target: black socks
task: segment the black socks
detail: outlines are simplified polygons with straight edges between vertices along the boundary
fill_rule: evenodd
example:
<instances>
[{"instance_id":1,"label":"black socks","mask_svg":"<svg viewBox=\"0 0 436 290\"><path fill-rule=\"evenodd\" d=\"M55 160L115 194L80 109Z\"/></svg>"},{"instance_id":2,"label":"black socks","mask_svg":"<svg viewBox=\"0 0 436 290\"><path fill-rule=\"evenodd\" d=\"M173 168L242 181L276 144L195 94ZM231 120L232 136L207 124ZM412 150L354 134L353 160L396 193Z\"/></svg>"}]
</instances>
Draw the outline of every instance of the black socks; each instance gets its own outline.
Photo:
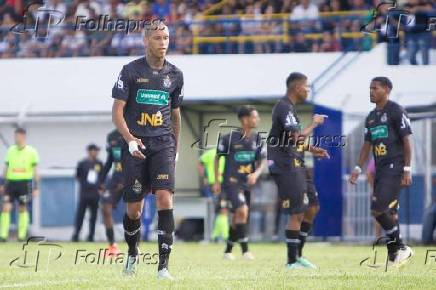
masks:
<instances>
[{"instance_id":1,"label":"black socks","mask_svg":"<svg viewBox=\"0 0 436 290\"><path fill-rule=\"evenodd\" d=\"M158 271L168 267L168 263L171 250L173 242L173 234L175 226L174 225L173 209L167 209L163 210L158 210L158 242L159 260Z\"/></svg>"},{"instance_id":2,"label":"black socks","mask_svg":"<svg viewBox=\"0 0 436 290\"><path fill-rule=\"evenodd\" d=\"M140 219L134 220L130 219L127 214L125 214L123 219L124 235L126 242L128 245L128 255L131 256L137 256L138 254L138 250L137 246L139 242L140 236L140 231L141 223Z\"/></svg>"},{"instance_id":3,"label":"black socks","mask_svg":"<svg viewBox=\"0 0 436 290\"><path fill-rule=\"evenodd\" d=\"M400 237L399 225L393 220L392 216L389 215L385 213L382 213L376 217L376 219L384 230L389 238L389 240L387 244L388 251L389 253L393 253L397 251L398 249L404 245Z\"/></svg>"},{"instance_id":4,"label":"black socks","mask_svg":"<svg viewBox=\"0 0 436 290\"><path fill-rule=\"evenodd\" d=\"M229 236L227 241L226 250L225 248L225 253L231 253L233 248L234 243L237 241L236 231L230 224L229 231Z\"/></svg>"},{"instance_id":5,"label":"black socks","mask_svg":"<svg viewBox=\"0 0 436 290\"><path fill-rule=\"evenodd\" d=\"M248 243L247 228L247 224L236 224L236 228L235 228L238 241L240 243L242 251L242 253L244 253L248 252Z\"/></svg>"},{"instance_id":6,"label":"black socks","mask_svg":"<svg viewBox=\"0 0 436 290\"><path fill-rule=\"evenodd\" d=\"M306 241L306 239L309 234L313 224L303 221L300 228L299 237L298 237L300 241L298 248L298 254L297 252L298 257L301 257L303 248Z\"/></svg>"},{"instance_id":7,"label":"black socks","mask_svg":"<svg viewBox=\"0 0 436 290\"><path fill-rule=\"evenodd\" d=\"M114 231L112 227L110 228L106 228L106 236L108 241L110 245L113 245L114 243Z\"/></svg>"},{"instance_id":8,"label":"black socks","mask_svg":"<svg viewBox=\"0 0 436 290\"><path fill-rule=\"evenodd\" d=\"M299 236L300 231L296 230L287 230L285 231L287 247L288 255L288 264L292 264L296 262L297 258L298 251L298 247L300 243Z\"/></svg>"},{"instance_id":9,"label":"black socks","mask_svg":"<svg viewBox=\"0 0 436 290\"><path fill-rule=\"evenodd\" d=\"M247 228L247 224L236 224L234 229L231 225L229 231L229 237L227 241L226 250L225 248L225 253L231 253L235 242L239 242L241 246L242 253L244 253L248 252L248 243Z\"/></svg>"}]
</instances>

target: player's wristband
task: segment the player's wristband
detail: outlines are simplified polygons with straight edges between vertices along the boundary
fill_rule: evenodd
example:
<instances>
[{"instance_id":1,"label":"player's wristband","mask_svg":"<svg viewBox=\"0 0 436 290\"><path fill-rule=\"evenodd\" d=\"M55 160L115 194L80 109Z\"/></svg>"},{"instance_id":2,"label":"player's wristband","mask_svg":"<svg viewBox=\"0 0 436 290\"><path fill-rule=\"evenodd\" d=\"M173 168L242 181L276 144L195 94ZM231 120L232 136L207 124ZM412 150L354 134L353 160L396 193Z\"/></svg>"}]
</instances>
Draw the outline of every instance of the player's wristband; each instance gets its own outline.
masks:
<instances>
[{"instance_id":1,"label":"player's wristband","mask_svg":"<svg viewBox=\"0 0 436 290\"><path fill-rule=\"evenodd\" d=\"M354 171L358 172L358 174L361 174L362 172L362 170L360 166L355 166Z\"/></svg>"},{"instance_id":2,"label":"player's wristband","mask_svg":"<svg viewBox=\"0 0 436 290\"><path fill-rule=\"evenodd\" d=\"M405 166L403 169L404 172L412 173L410 172L412 171L410 166Z\"/></svg>"},{"instance_id":3,"label":"player's wristband","mask_svg":"<svg viewBox=\"0 0 436 290\"><path fill-rule=\"evenodd\" d=\"M132 154L132 156L135 151L139 151L139 146L137 141L135 140L133 140L128 143L130 155L131 154Z\"/></svg>"}]
</instances>

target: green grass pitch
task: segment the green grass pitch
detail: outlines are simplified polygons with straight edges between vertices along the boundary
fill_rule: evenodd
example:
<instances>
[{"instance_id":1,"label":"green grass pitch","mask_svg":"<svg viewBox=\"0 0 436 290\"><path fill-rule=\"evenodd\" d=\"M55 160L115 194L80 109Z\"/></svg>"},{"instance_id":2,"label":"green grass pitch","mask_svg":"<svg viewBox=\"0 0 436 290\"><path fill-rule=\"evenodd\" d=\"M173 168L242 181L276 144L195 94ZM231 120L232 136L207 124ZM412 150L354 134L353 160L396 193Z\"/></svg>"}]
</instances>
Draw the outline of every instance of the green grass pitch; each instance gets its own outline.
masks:
<instances>
[{"instance_id":1,"label":"green grass pitch","mask_svg":"<svg viewBox=\"0 0 436 290\"><path fill-rule=\"evenodd\" d=\"M284 267L286 250L285 244L250 244L251 250L256 257L254 261L242 261L239 247L235 248L236 261L226 261L222 259L223 244L175 243L169 269L176 281L157 281L156 276L156 256L152 256L157 247L155 243L141 243L140 250L144 254L139 266L137 275L133 277L122 276L122 265L106 260L104 265L101 260L96 264L98 249L107 246L103 243L60 243L62 256L56 260L59 250L50 246L34 245L27 248L27 259L25 264L22 243L1 243L0 248L0 288L25 289L175 289L436 289L436 247L414 247L415 253L414 259L401 269L389 269L386 273L383 267L371 268L365 265L361 266L360 262L369 256L373 262L374 255L371 246L363 246L315 243L309 243L305 250L306 256L320 268L316 270L288 270ZM381 246L377 251L377 264L381 264L386 252ZM38 270L35 272L34 262L39 251ZM120 244L121 250L126 250L126 244ZM427 250L432 250L429 255L425 265ZM11 266L10 262L19 257Z\"/></svg>"}]
</instances>

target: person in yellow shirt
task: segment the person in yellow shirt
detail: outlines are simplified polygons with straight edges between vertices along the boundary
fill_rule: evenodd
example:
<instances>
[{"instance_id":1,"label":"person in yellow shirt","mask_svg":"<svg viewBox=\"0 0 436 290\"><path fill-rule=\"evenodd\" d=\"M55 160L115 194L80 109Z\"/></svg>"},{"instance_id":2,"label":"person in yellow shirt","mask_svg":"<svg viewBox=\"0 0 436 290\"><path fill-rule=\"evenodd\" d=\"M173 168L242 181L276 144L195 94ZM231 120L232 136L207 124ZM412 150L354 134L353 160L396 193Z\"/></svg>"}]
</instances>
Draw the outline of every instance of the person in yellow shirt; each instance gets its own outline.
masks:
<instances>
[{"instance_id":1,"label":"person in yellow shirt","mask_svg":"<svg viewBox=\"0 0 436 290\"><path fill-rule=\"evenodd\" d=\"M200 157L198 166L198 170L203 182L204 187L206 191L210 194L212 194L212 187L215 183L215 171L214 164L215 166L216 149L209 149L203 153ZM227 208L225 204L221 204L221 200L219 198L215 200L216 204L216 216L211 236L212 240L216 241L221 237L224 241L228 239L229 229L228 213ZM221 158L219 165L219 182L222 183L222 173L224 169L224 158Z\"/></svg>"},{"instance_id":2,"label":"person in yellow shirt","mask_svg":"<svg viewBox=\"0 0 436 290\"><path fill-rule=\"evenodd\" d=\"M38 195L38 191L39 177L37 171L37 166L39 159L37 151L32 147L26 144L26 130L18 127L15 131L15 145L9 146L5 159L5 167L4 174L5 184L0 191L3 199L3 207L0 216L0 241L7 241L9 237L10 217L10 212L12 207L12 203L17 199L19 206L18 229L18 240L23 242L26 238L29 222L29 214L27 210L27 206L32 196L34 197Z\"/></svg>"}]
</instances>

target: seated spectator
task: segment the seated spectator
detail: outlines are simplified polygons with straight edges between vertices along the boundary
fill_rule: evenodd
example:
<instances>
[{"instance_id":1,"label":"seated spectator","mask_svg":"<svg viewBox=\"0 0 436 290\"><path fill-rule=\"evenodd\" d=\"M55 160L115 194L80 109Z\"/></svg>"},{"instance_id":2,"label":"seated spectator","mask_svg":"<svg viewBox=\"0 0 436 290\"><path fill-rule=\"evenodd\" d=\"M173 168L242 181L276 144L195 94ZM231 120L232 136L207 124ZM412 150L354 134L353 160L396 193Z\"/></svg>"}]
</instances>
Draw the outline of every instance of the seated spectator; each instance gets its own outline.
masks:
<instances>
[{"instance_id":1,"label":"seated spectator","mask_svg":"<svg viewBox=\"0 0 436 290\"><path fill-rule=\"evenodd\" d=\"M350 0L351 4L351 10L367 10L371 8L364 0Z\"/></svg>"},{"instance_id":2,"label":"seated spectator","mask_svg":"<svg viewBox=\"0 0 436 290\"><path fill-rule=\"evenodd\" d=\"M154 16L159 18L160 19L166 19L169 17L170 13L170 7L169 3L165 0L156 0L152 5L152 12Z\"/></svg>"},{"instance_id":3,"label":"seated spectator","mask_svg":"<svg viewBox=\"0 0 436 290\"><path fill-rule=\"evenodd\" d=\"M124 36L123 43L128 55L142 55L144 52L143 36L141 32L139 31L134 31Z\"/></svg>"},{"instance_id":4,"label":"seated spectator","mask_svg":"<svg viewBox=\"0 0 436 290\"><path fill-rule=\"evenodd\" d=\"M93 31L89 36L91 42L90 43L90 56L97 56L108 55L107 48L109 46L112 36L113 32L99 31Z\"/></svg>"},{"instance_id":5,"label":"seated spectator","mask_svg":"<svg viewBox=\"0 0 436 290\"><path fill-rule=\"evenodd\" d=\"M312 48L311 47L310 43L306 40L305 35L301 32L300 32L296 35L294 43L291 46L291 51L297 53L310 52Z\"/></svg>"},{"instance_id":6,"label":"seated spectator","mask_svg":"<svg viewBox=\"0 0 436 290\"><path fill-rule=\"evenodd\" d=\"M134 14L137 13L143 14L143 12L144 6L141 5L141 1L139 0L132 0L134 1L130 1L124 6L123 17L127 19L132 19Z\"/></svg>"},{"instance_id":7,"label":"seated spectator","mask_svg":"<svg viewBox=\"0 0 436 290\"><path fill-rule=\"evenodd\" d=\"M45 5L47 8L48 9L60 11L61 13L66 14L67 10L65 3L63 3L59 0L48 0Z\"/></svg>"},{"instance_id":8,"label":"seated spectator","mask_svg":"<svg viewBox=\"0 0 436 290\"><path fill-rule=\"evenodd\" d=\"M59 56L64 57L73 57L82 56L86 55L86 43L87 45L86 40L85 33L82 31L75 31L72 29L68 29L66 34L61 43L60 52L59 51Z\"/></svg>"},{"instance_id":9,"label":"seated spectator","mask_svg":"<svg viewBox=\"0 0 436 290\"><path fill-rule=\"evenodd\" d=\"M288 14L291 13L294 6L293 5L293 1L291 0L285 0L283 1L275 1L275 3L279 3L282 2L281 5L280 9L276 10L276 11L280 13L284 13Z\"/></svg>"},{"instance_id":10,"label":"seated spectator","mask_svg":"<svg viewBox=\"0 0 436 290\"><path fill-rule=\"evenodd\" d=\"M16 34L10 33L6 33L3 39L0 43L0 52L1 58L9 58L16 57L17 52L19 43L19 36Z\"/></svg>"},{"instance_id":11,"label":"seated spectator","mask_svg":"<svg viewBox=\"0 0 436 290\"><path fill-rule=\"evenodd\" d=\"M339 42L333 34L329 31L324 31L322 35L322 37L321 41L319 45L319 49L316 50L319 52L335 52L340 50L340 46Z\"/></svg>"},{"instance_id":12,"label":"seated spectator","mask_svg":"<svg viewBox=\"0 0 436 290\"><path fill-rule=\"evenodd\" d=\"M182 26L178 26L176 29L175 44L175 53L182 54L188 54L192 53L192 35L188 27L183 25Z\"/></svg>"},{"instance_id":13,"label":"seated spectator","mask_svg":"<svg viewBox=\"0 0 436 290\"><path fill-rule=\"evenodd\" d=\"M111 43L111 53L112 55L123 56L127 55L127 50L124 44L124 38L125 34L122 32L116 32L112 38Z\"/></svg>"},{"instance_id":14,"label":"seated spectator","mask_svg":"<svg viewBox=\"0 0 436 290\"><path fill-rule=\"evenodd\" d=\"M301 0L299 5L296 6L293 10L290 16L290 19L294 21L307 20L317 20L319 17L319 12L318 7L314 4L310 3L310 0Z\"/></svg>"},{"instance_id":15,"label":"seated spectator","mask_svg":"<svg viewBox=\"0 0 436 290\"><path fill-rule=\"evenodd\" d=\"M47 49L47 57L60 57L60 48L62 44L63 36L62 34L54 34L50 43Z\"/></svg>"}]
</instances>

